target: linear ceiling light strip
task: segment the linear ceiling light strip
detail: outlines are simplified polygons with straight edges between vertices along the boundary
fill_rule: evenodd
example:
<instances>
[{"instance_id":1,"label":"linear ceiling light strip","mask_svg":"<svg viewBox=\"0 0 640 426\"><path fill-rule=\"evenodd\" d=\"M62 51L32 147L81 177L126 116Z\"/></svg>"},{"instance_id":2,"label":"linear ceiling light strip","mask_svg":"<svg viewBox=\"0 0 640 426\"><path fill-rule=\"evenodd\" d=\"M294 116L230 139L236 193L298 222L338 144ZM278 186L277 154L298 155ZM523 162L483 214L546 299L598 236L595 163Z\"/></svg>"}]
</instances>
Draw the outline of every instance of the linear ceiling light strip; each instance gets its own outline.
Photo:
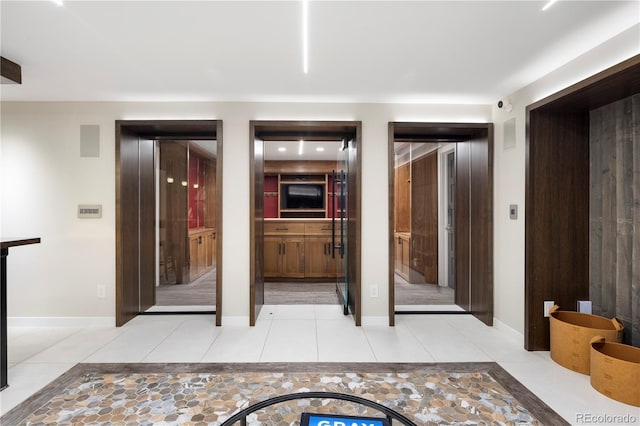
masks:
<instances>
[{"instance_id":1,"label":"linear ceiling light strip","mask_svg":"<svg viewBox=\"0 0 640 426\"><path fill-rule=\"evenodd\" d=\"M306 75L308 72L308 0L302 0L302 29L303 35L302 33L303 55L303 71Z\"/></svg>"}]
</instances>

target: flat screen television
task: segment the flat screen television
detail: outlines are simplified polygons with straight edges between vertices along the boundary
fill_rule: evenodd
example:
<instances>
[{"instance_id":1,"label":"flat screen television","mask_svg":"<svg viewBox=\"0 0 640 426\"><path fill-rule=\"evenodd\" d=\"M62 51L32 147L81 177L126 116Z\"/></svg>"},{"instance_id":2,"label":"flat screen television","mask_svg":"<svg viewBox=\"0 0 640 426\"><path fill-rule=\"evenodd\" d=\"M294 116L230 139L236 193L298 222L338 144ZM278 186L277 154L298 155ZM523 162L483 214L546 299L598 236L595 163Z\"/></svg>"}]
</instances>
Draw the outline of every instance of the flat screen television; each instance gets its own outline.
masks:
<instances>
[{"instance_id":1,"label":"flat screen television","mask_svg":"<svg viewBox=\"0 0 640 426\"><path fill-rule=\"evenodd\" d=\"M281 205L281 210L288 210L297 209L301 210L320 209L324 209L325 203L324 185L320 184L282 184L280 197Z\"/></svg>"}]
</instances>

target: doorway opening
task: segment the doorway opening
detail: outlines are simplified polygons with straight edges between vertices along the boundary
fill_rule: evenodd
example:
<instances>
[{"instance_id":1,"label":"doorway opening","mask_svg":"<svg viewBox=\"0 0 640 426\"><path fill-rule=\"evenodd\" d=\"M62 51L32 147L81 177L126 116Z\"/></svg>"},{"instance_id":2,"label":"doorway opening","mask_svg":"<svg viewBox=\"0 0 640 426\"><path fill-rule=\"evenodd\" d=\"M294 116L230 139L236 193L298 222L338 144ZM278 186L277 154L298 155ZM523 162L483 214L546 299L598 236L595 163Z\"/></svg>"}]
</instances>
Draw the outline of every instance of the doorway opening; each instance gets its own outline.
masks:
<instances>
[{"instance_id":1,"label":"doorway opening","mask_svg":"<svg viewBox=\"0 0 640 426\"><path fill-rule=\"evenodd\" d=\"M154 305L147 309L145 313L189 312L212 313L216 312L216 196L217 140L157 140L155 146L156 210L156 269Z\"/></svg>"},{"instance_id":2,"label":"doorway opening","mask_svg":"<svg viewBox=\"0 0 640 426\"><path fill-rule=\"evenodd\" d=\"M360 321L359 225L360 221L360 166L358 153L360 122L286 122L252 121L251 125L252 143L252 226L251 233L252 249L250 305L251 309L250 324L253 325L263 304L338 304L345 315L352 314L357 325Z\"/></svg>"},{"instance_id":3,"label":"doorway opening","mask_svg":"<svg viewBox=\"0 0 640 426\"><path fill-rule=\"evenodd\" d=\"M207 313L216 314L216 325L221 325L222 253L222 122L215 120L118 120L116 124L116 325L121 326L139 314Z\"/></svg>"},{"instance_id":4,"label":"doorway opening","mask_svg":"<svg viewBox=\"0 0 640 426\"><path fill-rule=\"evenodd\" d=\"M472 313L488 324L492 322L493 292L491 277L491 227L492 191L491 154L493 139L492 124L440 123L389 123L389 174L391 185L389 209L390 256L389 297L390 325L394 323L395 314L432 313Z\"/></svg>"}]
</instances>

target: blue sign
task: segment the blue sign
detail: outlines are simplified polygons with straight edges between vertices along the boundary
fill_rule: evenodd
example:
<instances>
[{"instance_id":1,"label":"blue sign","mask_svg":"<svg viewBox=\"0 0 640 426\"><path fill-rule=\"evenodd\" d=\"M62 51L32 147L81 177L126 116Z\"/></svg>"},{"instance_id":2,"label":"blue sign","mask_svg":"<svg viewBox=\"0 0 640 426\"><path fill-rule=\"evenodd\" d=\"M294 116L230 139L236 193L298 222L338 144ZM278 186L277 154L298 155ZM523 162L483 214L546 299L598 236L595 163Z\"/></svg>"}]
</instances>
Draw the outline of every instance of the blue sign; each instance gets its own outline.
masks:
<instances>
[{"instance_id":1,"label":"blue sign","mask_svg":"<svg viewBox=\"0 0 640 426\"><path fill-rule=\"evenodd\" d=\"M320 414L302 413L300 426L391 426L386 418L363 417L357 416L342 416L325 414L321 415Z\"/></svg>"}]
</instances>

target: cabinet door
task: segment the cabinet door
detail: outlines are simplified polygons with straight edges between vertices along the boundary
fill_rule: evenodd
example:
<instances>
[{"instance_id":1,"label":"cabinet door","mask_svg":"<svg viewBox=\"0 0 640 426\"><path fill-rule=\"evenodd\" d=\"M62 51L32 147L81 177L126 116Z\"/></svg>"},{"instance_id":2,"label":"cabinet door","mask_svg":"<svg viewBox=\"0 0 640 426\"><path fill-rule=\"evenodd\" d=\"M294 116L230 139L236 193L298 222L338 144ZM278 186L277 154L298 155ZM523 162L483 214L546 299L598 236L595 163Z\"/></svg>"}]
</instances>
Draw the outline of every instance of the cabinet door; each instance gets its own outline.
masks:
<instances>
[{"instance_id":1,"label":"cabinet door","mask_svg":"<svg viewBox=\"0 0 640 426\"><path fill-rule=\"evenodd\" d=\"M206 233L200 233L198 236L198 269L199 275L203 274L207 268L207 247L210 243L210 239Z\"/></svg>"},{"instance_id":2,"label":"cabinet door","mask_svg":"<svg viewBox=\"0 0 640 426\"><path fill-rule=\"evenodd\" d=\"M281 254L282 250L282 238L278 237L272 237L264 236L264 277L277 277L281 276L282 266L282 258Z\"/></svg>"},{"instance_id":3,"label":"cabinet door","mask_svg":"<svg viewBox=\"0 0 640 426\"><path fill-rule=\"evenodd\" d=\"M402 272L402 268L403 254L402 249L403 245L402 243L402 239L396 234L395 239L394 237L395 245L394 260L395 272L401 274Z\"/></svg>"},{"instance_id":4,"label":"cabinet door","mask_svg":"<svg viewBox=\"0 0 640 426\"><path fill-rule=\"evenodd\" d=\"M204 238L206 257L205 268L208 269L214 266L215 260L215 246L214 231L209 231L205 233Z\"/></svg>"},{"instance_id":5,"label":"cabinet door","mask_svg":"<svg viewBox=\"0 0 640 426\"><path fill-rule=\"evenodd\" d=\"M324 237L305 237L305 248L304 252L305 258L305 277L326 278L330 278L336 274L332 270L330 261L331 257L330 250L331 239Z\"/></svg>"},{"instance_id":6,"label":"cabinet door","mask_svg":"<svg viewBox=\"0 0 640 426\"><path fill-rule=\"evenodd\" d=\"M215 267L217 266L217 231L213 231L212 234L212 266Z\"/></svg>"},{"instance_id":7,"label":"cabinet door","mask_svg":"<svg viewBox=\"0 0 640 426\"><path fill-rule=\"evenodd\" d=\"M199 244L198 235L191 235L189 238L189 267L190 265L189 274L189 280L190 282L197 278L199 274Z\"/></svg>"},{"instance_id":8,"label":"cabinet door","mask_svg":"<svg viewBox=\"0 0 640 426\"><path fill-rule=\"evenodd\" d=\"M402 275L405 279L409 280L410 274L410 239L401 238L402 244L402 263L401 267Z\"/></svg>"},{"instance_id":9,"label":"cabinet door","mask_svg":"<svg viewBox=\"0 0 640 426\"><path fill-rule=\"evenodd\" d=\"M282 240L283 244L282 263L282 276L290 278L303 278L305 275L305 266L304 237L287 237Z\"/></svg>"}]
</instances>

